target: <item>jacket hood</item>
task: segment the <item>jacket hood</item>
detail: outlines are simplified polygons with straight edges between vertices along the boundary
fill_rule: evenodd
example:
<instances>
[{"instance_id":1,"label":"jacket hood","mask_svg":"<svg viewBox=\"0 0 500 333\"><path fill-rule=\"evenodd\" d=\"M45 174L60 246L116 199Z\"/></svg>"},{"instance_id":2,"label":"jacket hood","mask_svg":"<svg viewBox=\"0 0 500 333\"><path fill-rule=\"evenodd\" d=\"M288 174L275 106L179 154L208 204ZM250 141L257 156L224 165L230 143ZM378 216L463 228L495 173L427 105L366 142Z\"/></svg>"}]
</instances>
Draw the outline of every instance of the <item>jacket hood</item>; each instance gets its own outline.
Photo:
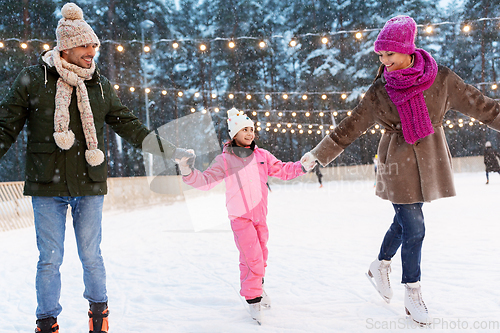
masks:
<instances>
[{"instance_id":1,"label":"jacket hood","mask_svg":"<svg viewBox=\"0 0 500 333\"><path fill-rule=\"evenodd\" d=\"M44 51L40 56L38 60L39 65L43 66L46 70L46 71L59 77L59 74L54 66L49 65L48 60L49 55L48 53L54 50L47 50L49 51ZM86 82L86 83L91 85L96 84L98 84L100 80L100 72L97 64L96 63L95 71L93 75L92 79L84 81Z\"/></svg>"},{"instance_id":2,"label":"jacket hood","mask_svg":"<svg viewBox=\"0 0 500 333\"><path fill-rule=\"evenodd\" d=\"M224 145L223 150L224 153L229 153L237 156L241 158L244 158L249 156L253 153L256 148L258 148L253 140L249 147L242 147L238 146L233 140L228 143Z\"/></svg>"}]
</instances>

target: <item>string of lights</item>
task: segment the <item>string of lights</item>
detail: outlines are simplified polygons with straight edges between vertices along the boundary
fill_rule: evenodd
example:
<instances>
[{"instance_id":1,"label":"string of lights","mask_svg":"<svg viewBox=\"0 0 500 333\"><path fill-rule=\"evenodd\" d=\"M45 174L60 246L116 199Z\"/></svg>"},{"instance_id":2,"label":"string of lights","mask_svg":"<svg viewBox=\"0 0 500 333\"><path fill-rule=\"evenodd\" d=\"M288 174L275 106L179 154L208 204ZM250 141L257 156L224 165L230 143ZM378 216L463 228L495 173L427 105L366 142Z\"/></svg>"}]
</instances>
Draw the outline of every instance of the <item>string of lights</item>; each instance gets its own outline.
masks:
<instances>
[{"instance_id":1,"label":"string of lights","mask_svg":"<svg viewBox=\"0 0 500 333\"><path fill-rule=\"evenodd\" d=\"M174 49L180 48L180 43L187 43L187 42L200 44L199 49L203 52L208 50L206 43L221 42L227 42L228 47L233 50L237 45L236 41L245 40L252 40L257 41L260 48L264 48L268 46L268 41L276 39L285 39L290 38L284 35L278 34L265 37L246 36L228 37L196 38L189 38L185 37L177 38L165 38L149 42L150 45L165 43L170 43ZM328 36L333 36L343 34L354 34L355 39L362 39L365 34L375 31L379 31L383 28L367 28L365 29L329 31L331 32L297 34L291 38L288 44L291 48L298 45L300 39L311 37L319 37L322 44L329 44ZM474 24L480 22L500 20L500 16L491 18L483 17L484 18L453 22L449 21L424 24L419 24L416 26L422 28L428 34L432 34L435 27L446 25L460 25L462 33L470 33L473 29ZM20 47L24 49L28 48L27 43L39 42L44 43L43 48L50 49L49 43L55 43L54 39L48 43L48 41L35 38L27 40L23 40L19 38L7 38L0 42L0 48L5 48L5 42L14 41L20 43ZM107 39L101 41L101 45L109 43L114 44L119 52L125 51L123 44L143 44L143 40L123 40L119 41ZM151 52L151 46L146 45L144 51Z\"/></svg>"}]
</instances>

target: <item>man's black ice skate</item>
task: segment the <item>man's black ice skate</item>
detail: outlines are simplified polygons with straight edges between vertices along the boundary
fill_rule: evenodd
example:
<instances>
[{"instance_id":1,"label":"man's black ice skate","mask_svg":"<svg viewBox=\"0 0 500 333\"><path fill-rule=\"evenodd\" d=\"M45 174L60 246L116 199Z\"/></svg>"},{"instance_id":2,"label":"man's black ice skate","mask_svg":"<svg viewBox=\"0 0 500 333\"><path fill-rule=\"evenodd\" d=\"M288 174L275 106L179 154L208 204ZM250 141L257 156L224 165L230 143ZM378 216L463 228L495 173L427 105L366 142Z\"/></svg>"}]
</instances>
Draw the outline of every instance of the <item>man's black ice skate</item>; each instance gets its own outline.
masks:
<instances>
[{"instance_id":1,"label":"man's black ice skate","mask_svg":"<svg viewBox=\"0 0 500 333\"><path fill-rule=\"evenodd\" d=\"M109 328L108 321L108 316L109 312L107 302L102 303L90 303L90 309L88 313L89 317L89 333L107 333Z\"/></svg>"},{"instance_id":2,"label":"man's black ice skate","mask_svg":"<svg viewBox=\"0 0 500 333\"><path fill-rule=\"evenodd\" d=\"M35 330L36 333L59 333L59 327L57 323L57 319L52 317L48 317L50 318L40 319L36 321L37 327Z\"/></svg>"}]
</instances>

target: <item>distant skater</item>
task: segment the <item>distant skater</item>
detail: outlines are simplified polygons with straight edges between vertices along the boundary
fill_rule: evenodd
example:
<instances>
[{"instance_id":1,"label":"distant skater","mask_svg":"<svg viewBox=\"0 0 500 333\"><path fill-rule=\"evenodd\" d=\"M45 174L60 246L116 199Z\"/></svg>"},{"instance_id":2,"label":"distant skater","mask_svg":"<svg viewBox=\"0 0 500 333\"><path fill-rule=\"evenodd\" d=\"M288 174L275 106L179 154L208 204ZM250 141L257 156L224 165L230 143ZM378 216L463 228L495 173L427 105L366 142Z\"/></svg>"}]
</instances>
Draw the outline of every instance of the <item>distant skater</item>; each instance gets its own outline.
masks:
<instances>
[{"instance_id":1,"label":"distant skater","mask_svg":"<svg viewBox=\"0 0 500 333\"><path fill-rule=\"evenodd\" d=\"M319 163L317 163L313 170L315 173L318 179L318 181L320 185L319 187L322 188L323 186L322 182L323 174L322 174L320 169L321 167Z\"/></svg>"},{"instance_id":2,"label":"distant skater","mask_svg":"<svg viewBox=\"0 0 500 333\"><path fill-rule=\"evenodd\" d=\"M486 180L487 178L486 184L489 184L489 172L498 172L500 175L500 165L499 163L500 153L494 150L490 141L485 142L484 162L486 170Z\"/></svg>"}]
</instances>

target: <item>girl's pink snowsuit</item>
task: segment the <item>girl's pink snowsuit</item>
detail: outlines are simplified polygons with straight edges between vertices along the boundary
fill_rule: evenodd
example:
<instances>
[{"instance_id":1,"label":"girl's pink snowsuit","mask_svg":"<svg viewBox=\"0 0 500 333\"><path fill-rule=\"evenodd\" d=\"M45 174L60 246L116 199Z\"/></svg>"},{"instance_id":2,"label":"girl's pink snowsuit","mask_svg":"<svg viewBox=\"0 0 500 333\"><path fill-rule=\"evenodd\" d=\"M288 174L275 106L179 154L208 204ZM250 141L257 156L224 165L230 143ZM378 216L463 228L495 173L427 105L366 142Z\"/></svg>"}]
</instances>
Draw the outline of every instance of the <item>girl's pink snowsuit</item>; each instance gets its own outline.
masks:
<instances>
[{"instance_id":1,"label":"girl's pink snowsuit","mask_svg":"<svg viewBox=\"0 0 500 333\"><path fill-rule=\"evenodd\" d=\"M286 180L292 179L304 174L300 162L291 162L285 163L279 160L266 150L256 147L251 155L245 158L241 158L230 152L224 147L223 153L217 156L211 166L204 173L194 170L190 175L183 177L185 183L201 190L209 190L219 183L224 179L226 183L226 204L236 244L240 254L240 271L241 289L240 294L248 300L261 296L262 292L262 280L264 276L268 253L267 247L268 235L268 230L266 222L268 189L267 184L267 177L271 176Z\"/></svg>"}]
</instances>

